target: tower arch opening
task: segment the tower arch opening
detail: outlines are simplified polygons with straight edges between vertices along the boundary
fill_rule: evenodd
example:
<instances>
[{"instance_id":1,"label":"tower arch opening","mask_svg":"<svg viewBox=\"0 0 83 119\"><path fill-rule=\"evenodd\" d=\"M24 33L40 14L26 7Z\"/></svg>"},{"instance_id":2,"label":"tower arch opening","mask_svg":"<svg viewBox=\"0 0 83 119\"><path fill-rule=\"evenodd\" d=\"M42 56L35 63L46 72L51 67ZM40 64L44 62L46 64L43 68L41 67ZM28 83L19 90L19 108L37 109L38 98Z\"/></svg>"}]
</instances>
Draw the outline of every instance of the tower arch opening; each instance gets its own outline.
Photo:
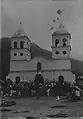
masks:
<instances>
[{"instance_id":1,"label":"tower arch opening","mask_svg":"<svg viewBox=\"0 0 83 119\"><path fill-rule=\"evenodd\" d=\"M63 45L64 46L66 46L66 42L67 40L68 39L64 38L62 39Z\"/></svg>"},{"instance_id":2,"label":"tower arch opening","mask_svg":"<svg viewBox=\"0 0 83 119\"><path fill-rule=\"evenodd\" d=\"M59 45L59 39L56 39L55 42L55 46L58 47Z\"/></svg>"},{"instance_id":3,"label":"tower arch opening","mask_svg":"<svg viewBox=\"0 0 83 119\"><path fill-rule=\"evenodd\" d=\"M14 41L14 48L17 48L17 43L18 42Z\"/></svg>"},{"instance_id":4,"label":"tower arch opening","mask_svg":"<svg viewBox=\"0 0 83 119\"><path fill-rule=\"evenodd\" d=\"M23 47L24 44L22 40L20 43L20 48L24 48Z\"/></svg>"}]
</instances>

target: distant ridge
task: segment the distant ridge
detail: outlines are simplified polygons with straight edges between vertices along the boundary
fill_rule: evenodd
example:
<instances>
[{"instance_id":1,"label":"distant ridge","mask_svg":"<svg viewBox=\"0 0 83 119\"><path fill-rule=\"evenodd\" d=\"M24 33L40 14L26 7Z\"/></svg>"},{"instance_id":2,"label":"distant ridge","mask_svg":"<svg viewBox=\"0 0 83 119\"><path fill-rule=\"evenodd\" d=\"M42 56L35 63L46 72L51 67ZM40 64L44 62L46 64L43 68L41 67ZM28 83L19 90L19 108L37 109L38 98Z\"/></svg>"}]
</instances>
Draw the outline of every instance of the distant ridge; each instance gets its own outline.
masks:
<instances>
[{"instance_id":1,"label":"distant ridge","mask_svg":"<svg viewBox=\"0 0 83 119\"><path fill-rule=\"evenodd\" d=\"M52 52L41 48L36 44L35 43L31 43L31 48L32 58L36 57L37 56L43 57L47 59L52 59Z\"/></svg>"}]
</instances>

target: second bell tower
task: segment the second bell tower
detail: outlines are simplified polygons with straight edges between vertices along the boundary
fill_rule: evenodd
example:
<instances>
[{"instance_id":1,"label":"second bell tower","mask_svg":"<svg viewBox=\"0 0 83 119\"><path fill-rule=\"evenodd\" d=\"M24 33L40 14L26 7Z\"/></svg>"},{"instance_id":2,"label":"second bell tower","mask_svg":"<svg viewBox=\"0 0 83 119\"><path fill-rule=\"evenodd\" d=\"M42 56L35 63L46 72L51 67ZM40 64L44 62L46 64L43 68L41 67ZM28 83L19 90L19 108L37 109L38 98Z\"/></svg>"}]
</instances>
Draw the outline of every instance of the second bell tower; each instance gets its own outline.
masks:
<instances>
[{"instance_id":1,"label":"second bell tower","mask_svg":"<svg viewBox=\"0 0 83 119\"><path fill-rule=\"evenodd\" d=\"M70 58L71 50L70 40L71 38L71 34L67 32L67 31L62 23L60 23L58 27L57 29L56 27L56 32L53 32L52 35L52 58L55 59L69 59Z\"/></svg>"}]
</instances>

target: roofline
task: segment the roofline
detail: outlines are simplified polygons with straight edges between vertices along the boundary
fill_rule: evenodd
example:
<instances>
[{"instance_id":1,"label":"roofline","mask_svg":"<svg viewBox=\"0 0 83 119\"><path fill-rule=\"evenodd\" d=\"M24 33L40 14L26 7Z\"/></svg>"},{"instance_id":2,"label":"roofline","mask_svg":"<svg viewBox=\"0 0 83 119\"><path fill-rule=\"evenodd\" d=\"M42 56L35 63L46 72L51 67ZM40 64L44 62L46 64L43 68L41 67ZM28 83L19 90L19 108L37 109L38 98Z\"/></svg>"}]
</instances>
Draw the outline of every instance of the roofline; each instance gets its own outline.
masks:
<instances>
[{"instance_id":1,"label":"roofline","mask_svg":"<svg viewBox=\"0 0 83 119\"><path fill-rule=\"evenodd\" d=\"M58 46L60 47L51 46L51 48L57 48L55 49L61 48L70 47L71 50L71 46L67 45L69 46Z\"/></svg>"},{"instance_id":2,"label":"roofline","mask_svg":"<svg viewBox=\"0 0 83 119\"><path fill-rule=\"evenodd\" d=\"M68 33L60 33L54 32L52 35L52 37L56 35L56 36L60 36L69 35L71 40L71 34L67 32Z\"/></svg>"},{"instance_id":3,"label":"roofline","mask_svg":"<svg viewBox=\"0 0 83 119\"><path fill-rule=\"evenodd\" d=\"M63 70L59 69L49 69L51 70L47 69L41 69L42 72L47 71L51 72L52 71L70 71L71 73L71 69L61 69ZM31 69L27 70L28 69L24 70L16 70L18 71L14 70L10 70L10 73L15 72L36 72L37 70L38 69L29 70Z\"/></svg>"},{"instance_id":4,"label":"roofline","mask_svg":"<svg viewBox=\"0 0 83 119\"><path fill-rule=\"evenodd\" d=\"M20 49L24 50L28 50L31 54L31 50L27 48L11 48L11 50L22 50Z\"/></svg>"},{"instance_id":5,"label":"roofline","mask_svg":"<svg viewBox=\"0 0 83 119\"><path fill-rule=\"evenodd\" d=\"M58 59L60 58L53 59L52 57L52 60L70 60L70 56L69 58L64 58ZM49 58L49 60L50 60L50 59Z\"/></svg>"},{"instance_id":6,"label":"roofline","mask_svg":"<svg viewBox=\"0 0 83 119\"><path fill-rule=\"evenodd\" d=\"M53 32L52 36L53 34L60 35L70 35L70 36L72 35L68 32L64 33L61 33Z\"/></svg>"},{"instance_id":7,"label":"roofline","mask_svg":"<svg viewBox=\"0 0 83 119\"><path fill-rule=\"evenodd\" d=\"M29 41L31 41L29 37L25 35L23 36L14 36L10 37L10 39L15 38L22 38L26 37Z\"/></svg>"}]
</instances>

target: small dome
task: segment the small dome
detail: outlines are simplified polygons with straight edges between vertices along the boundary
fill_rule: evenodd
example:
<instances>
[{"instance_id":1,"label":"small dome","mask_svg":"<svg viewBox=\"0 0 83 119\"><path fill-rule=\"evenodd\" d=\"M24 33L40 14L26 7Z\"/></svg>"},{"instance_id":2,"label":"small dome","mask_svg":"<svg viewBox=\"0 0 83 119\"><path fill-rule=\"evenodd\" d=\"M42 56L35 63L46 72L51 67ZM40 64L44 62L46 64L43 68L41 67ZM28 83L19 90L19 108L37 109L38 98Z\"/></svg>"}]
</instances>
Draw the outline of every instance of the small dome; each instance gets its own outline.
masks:
<instances>
[{"instance_id":1,"label":"small dome","mask_svg":"<svg viewBox=\"0 0 83 119\"><path fill-rule=\"evenodd\" d=\"M14 37L25 36L26 32L25 34L23 27L22 29L22 23L20 21L20 26L18 30L15 32L13 36L14 36Z\"/></svg>"},{"instance_id":2,"label":"small dome","mask_svg":"<svg viewBox=\"0 0 83 119\"><path fill-rule=\"evenodd\" d=\"M60 23L56 29L56 34L65 34L69 32L67 30L64 26L64 24Z\"/></svg>"},{"instance_id":3,"label":"small dome","mask_svg":"<svg viewBox=\"0 0 83 119\"><path fill-rule=\"evenodd\" d=\"M69 33L68 32L66 28L65 29L64 24L60 23L56 28L56 30L57 31L53 32L52 37L56 36L57 35L69 35L71 39L71 34Z\"/></svg>"}]
</instances>

